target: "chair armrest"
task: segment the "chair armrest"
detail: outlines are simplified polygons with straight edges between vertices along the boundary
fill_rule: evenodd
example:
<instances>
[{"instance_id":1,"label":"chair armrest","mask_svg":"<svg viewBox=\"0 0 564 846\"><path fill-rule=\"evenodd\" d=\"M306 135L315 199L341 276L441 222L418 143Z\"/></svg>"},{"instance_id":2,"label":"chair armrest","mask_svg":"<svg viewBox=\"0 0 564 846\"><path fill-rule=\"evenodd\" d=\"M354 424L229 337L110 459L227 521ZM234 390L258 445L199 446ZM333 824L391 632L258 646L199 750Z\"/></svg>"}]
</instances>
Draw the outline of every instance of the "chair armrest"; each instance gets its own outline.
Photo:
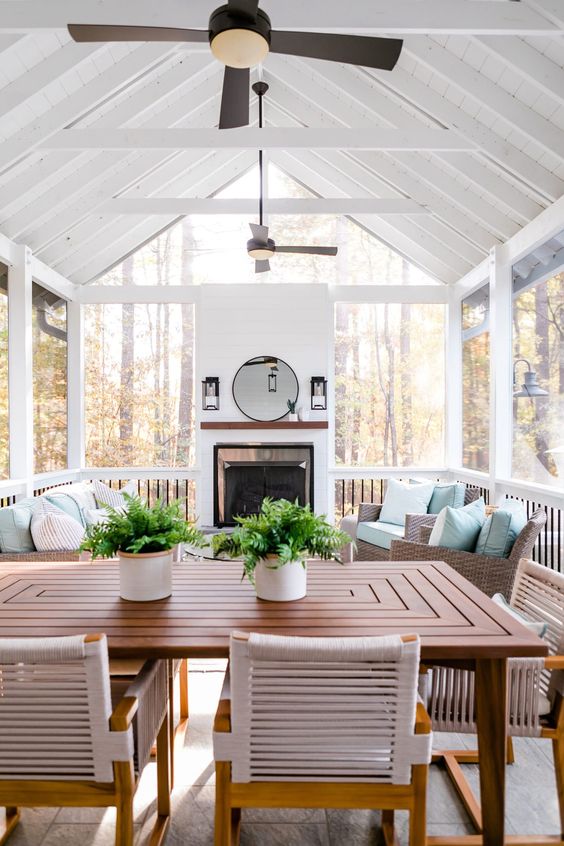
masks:
<instances>
[{"instance_id":1,"label":"chair armrest","mask_svg":"<svg viewBox=\"0 0 564 846\"><path fill-rule=\"evenodd\" d=\"M426 526L422 526L419 531L419 535L418 542L428 545L432 531L432 527Z\"/></svg>"},{"instance_id":2,"label":"chair armrest","mask_svg":"<svg viewBox=\"0 0 564 846\"><path fill-rule=\"evenodd\" d=\"M358 509L358 522L374 522L378 520L382 506L382 503L360 503Z\"/></svg>"},{"instance_id":3,"label":"chair armrest","mask_svg":"<svg viewBox=\"0 0 564 846\"><path fill-rule=\"evenodd\" d=\"M231 708L230 685L230 675L228 667L226 672L214 721L213 732L231 732Z\"/></svg>"},{"instance_id":4,"label":"chair armrest","mask_svg":"<svg viewBox=\"0 0 564 846\"><path fill-rule=\"evenodd\" d=\"M545 658L544 661L545 668L549 670L564 670L564 656L560 655L550 655Z\"/></svg>"},{"instance_id":5,"label":"chair armrest","mask_svg":"<svg viewBox=\"0 0 564 846\"><path fill-rule=\"evenodd\" d=\"M144 663L139 673L130 683L115 708L110 720L110 728L115 731L125 731L133 724L134 730L136 763L138 772L141 772L150 757L151 749L163 722L168 713L168 676L167 661L153 659Z\"/></svg>"},{"instance_id":6,"label":"chair armrest","mask_svg":"<svg viewBox=\"0 0 564 846\"><path fill-rule=\"evenodd\" d=\"M437 515L424 513L425 514L407 514L405 520L405 529L404 540L418 542L420 539L420 531L422 527L428 527L432 528L437 518Z\"/></svg>"},{"instance_id":7,"label":"chair armrest","mask_svg":"<svg viewBox=\"0 0 564 846\"><path fill-rule=\"evenodd\" d=\"M422 702L417 702L416 707L415 730L415 734L430 734L432 731L432 723L428 713Z\"/></svg>"}]
</instances>

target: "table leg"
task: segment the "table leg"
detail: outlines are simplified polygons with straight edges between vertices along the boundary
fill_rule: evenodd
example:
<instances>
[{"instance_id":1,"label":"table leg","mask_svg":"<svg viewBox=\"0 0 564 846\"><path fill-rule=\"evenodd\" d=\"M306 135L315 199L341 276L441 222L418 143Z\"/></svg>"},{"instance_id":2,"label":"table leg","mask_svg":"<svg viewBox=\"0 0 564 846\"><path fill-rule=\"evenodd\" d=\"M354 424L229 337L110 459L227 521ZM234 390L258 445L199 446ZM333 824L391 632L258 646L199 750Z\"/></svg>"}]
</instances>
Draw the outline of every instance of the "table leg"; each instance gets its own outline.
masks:
<instances>
[{"instance_id":1,"label":"table leg","mask_svg":"<svg viewBox=\"0 0 564 846\"><path fill-rule=\"evenodd\" d=\"M475 695L480 772L480 786L483 828L483 846L503 846L504 840L505 794L505 770L507 719L507 659L481 659L476 661Z\"/></svg>"}]
</instances>

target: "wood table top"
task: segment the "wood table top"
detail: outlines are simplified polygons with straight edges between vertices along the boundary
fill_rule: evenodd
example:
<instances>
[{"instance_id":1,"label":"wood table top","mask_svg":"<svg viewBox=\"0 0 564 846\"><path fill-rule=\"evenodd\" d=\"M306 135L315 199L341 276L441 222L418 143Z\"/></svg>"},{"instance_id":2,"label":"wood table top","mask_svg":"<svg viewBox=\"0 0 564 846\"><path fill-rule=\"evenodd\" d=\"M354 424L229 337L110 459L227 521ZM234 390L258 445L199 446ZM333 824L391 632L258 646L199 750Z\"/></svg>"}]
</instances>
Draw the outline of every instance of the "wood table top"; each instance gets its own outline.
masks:
<instances>
[{"instance_id":1,"label":"wood table top","mask_svg":"<svg viewBox=\"0 0 564 846\"><path fill-rule=\"evenodd\" d=\"M186 561L173 566L173 595L165 600L139 603L120 599L117 561L86 563L21 562L0 564L0 637L57 636L88 632L106 632L111 657L227 657L230 631L237 630L305 636L375 636L392 633L418 633L421 637L422 658L455 660L546 655L548 650L544 643L443 562L358 562L348 565L313 560L308 567L308 595L301 600L282 604L257 600L252 586L241 578L241 563Z\"/></svg>"}]
</instances>

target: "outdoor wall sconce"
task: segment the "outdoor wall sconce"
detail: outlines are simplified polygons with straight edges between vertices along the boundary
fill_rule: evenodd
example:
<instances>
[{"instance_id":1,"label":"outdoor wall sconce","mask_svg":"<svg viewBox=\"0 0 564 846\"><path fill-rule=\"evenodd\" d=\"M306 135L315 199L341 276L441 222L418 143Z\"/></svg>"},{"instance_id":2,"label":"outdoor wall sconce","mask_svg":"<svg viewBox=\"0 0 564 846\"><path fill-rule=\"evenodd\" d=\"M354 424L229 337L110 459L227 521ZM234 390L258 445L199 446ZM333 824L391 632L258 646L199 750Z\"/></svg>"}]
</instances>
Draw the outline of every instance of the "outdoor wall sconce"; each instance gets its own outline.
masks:
<instances>
[{"instance_id":1,"label":"outdoor wall sconce","mask_svg":"<svg viewBox=\"0 0 564 846\"><path fill-rule=\"evenodd\" d=\"M522 357L514 362L513 371L513 398L525 397L534 398L548 396L548 392L540 387L537 380L536 372L531 370L530 362ZM526 364L527 369L524 373L524 382L519 390L517 390L517 380L516 371L517 365L522 362Z\"/></svg>"},{"instance_id":2,"label":"outdoor wall sconce","mask_svg":"<svg viewBox=\"0 0 564 846\"><path fill-rule=\"evenodd\" d=\"M268 375L268 392L277 392L277 374L279 371L278 367L275 364L270 366L270 372Z\"/></svg>"},{"instance_id":3,"label":"outdoor wall sconce","mask_svg":"<svg viewBox=\"0 0 564 846\"><path fill-rule=\"evenodd\" d=\"M311 379L311 410L327 410L327 380L322 376L313 376Z\"/></svg>"},{"instance_id":4,"label":"outdoor wall sconce","mask_svg":"<svg viewBox=\"0 0 564 846\"><path fill-rule=\"evenodd\" d=\"M206 377L202 382L202 409L205 411L219 410L219 377Z\"/></svg>"}]
</instances>

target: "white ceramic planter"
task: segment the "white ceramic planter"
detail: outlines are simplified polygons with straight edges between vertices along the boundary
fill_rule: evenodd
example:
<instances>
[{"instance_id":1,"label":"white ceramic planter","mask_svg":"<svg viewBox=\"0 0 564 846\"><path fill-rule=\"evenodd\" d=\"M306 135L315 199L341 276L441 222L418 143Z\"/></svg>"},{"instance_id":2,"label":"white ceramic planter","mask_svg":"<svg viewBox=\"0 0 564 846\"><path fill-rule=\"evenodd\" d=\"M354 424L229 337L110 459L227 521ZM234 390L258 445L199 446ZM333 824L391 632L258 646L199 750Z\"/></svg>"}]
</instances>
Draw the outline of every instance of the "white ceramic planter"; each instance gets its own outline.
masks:
<instances>
[{"instance_id":1,"label":"white ceramic planter","mask_svg":"<svg viewBox=\"0 0 564 846\"><path fill-rule=\"evenodd\" d=\"M288 417L289 422L298 422L298 414L296 413L290 413L289 412Z\"/></svg>"},{"instance_id":2,"label":"white ceramic planter","mask_svg":"<svg viewBox=\"0 0 564 846\"><path fill-rule=\"evenodd\" d=\"M269 556L267 560L259 562L255 570L255 587L257 597L264 600L277 601L292 601L305 597L307 590L307 570L300 561L291 562L278 567L271 566L278 561L277 556Z\"/></svg>"},{"instance_id":3,"label":"white ceramic planter","mask_svg":"<svg viewBox=\"0 0 564 846\"><path fill-rule=\"evenodd\" d=\"M120 596L124 599L132 601L148 601L162 599L172 595L172 566L174 550L155 553L143 553L137 554L118 552L120 573Z\"/></svg>"}]
</instances>

